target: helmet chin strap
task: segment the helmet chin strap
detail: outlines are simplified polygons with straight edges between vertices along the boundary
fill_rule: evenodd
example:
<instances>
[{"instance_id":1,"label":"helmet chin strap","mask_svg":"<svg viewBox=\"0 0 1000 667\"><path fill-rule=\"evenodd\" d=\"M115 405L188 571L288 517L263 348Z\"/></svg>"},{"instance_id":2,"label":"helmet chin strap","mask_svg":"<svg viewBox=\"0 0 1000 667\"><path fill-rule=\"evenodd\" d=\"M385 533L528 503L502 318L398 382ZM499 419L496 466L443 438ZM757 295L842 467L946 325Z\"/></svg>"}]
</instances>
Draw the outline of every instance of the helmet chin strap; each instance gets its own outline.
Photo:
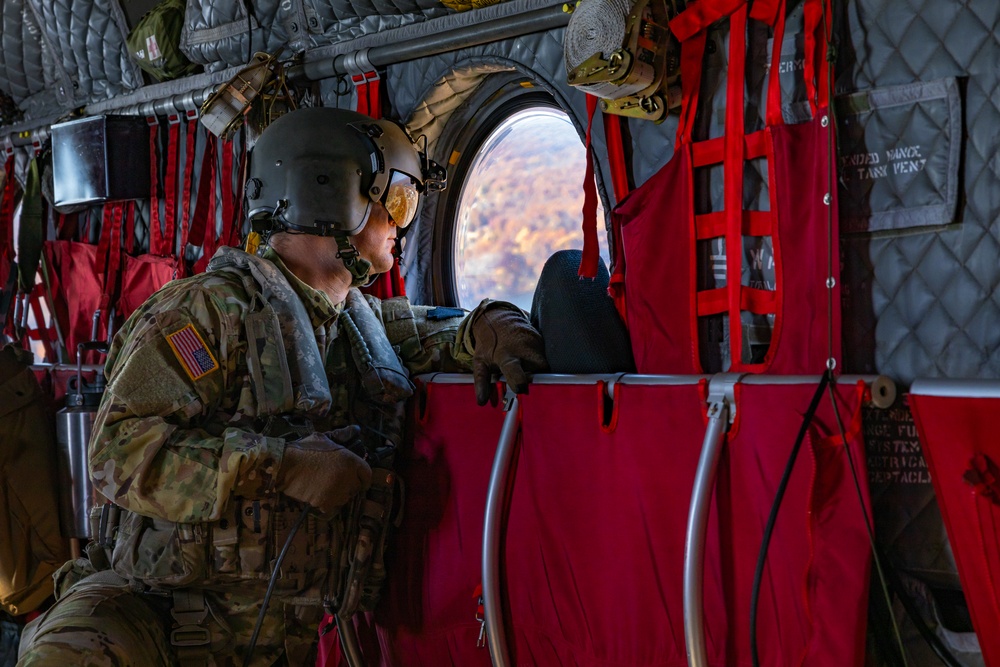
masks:
<instances>
[{"instance_id":1,"label":"helmet chin strap","mask_svg":"<svg viewBox=\"0 0 1000 667\"><path fill-rule=\"evenodd\" d=\"M341 259L345 267L349 270L352 275L352 286L357 287L365 286L371 283L374 277L371 274L372 263L360 257L356 248L351 244L347 235L343 234L334 234L338 247L337 257Z\"/></svg>"}]
</instances>

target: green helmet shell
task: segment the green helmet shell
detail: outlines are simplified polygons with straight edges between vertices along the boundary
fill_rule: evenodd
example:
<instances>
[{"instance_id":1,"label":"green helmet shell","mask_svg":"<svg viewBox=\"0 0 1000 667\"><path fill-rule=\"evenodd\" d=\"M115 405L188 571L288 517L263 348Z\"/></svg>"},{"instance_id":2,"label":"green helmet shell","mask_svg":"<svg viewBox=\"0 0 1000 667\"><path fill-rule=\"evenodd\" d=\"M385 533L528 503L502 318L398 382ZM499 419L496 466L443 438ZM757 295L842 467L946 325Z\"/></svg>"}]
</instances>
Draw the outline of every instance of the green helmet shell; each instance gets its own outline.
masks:
<instances>
[{"instance_id":1,"label":"green helmet shell","mask_svg":"<svg viewBox=\"0 0 1000 667\"><path fill-rule=\"evenodd\" d=\"M400 126L389 120L378 120L353 111L323 107L297 109L282 116L264 130L253 149L246 191L249 215L253 226L274 230L287 229L323 236L338 234L355 235L363 229L369 218L372 203L380 201L385 192L393 170L407 173L423 188L426 160Z\"/></svg>"}]
</instances>

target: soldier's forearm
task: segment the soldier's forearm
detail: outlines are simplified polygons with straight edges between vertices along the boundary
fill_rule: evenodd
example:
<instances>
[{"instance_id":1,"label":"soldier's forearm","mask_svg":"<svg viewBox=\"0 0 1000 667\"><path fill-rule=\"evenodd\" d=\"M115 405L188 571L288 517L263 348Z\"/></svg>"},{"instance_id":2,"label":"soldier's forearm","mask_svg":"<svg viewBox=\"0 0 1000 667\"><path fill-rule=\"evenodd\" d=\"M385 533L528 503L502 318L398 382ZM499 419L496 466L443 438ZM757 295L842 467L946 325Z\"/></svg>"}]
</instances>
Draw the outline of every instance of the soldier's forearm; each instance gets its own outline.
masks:
<instances>
[{"instance_id":1,"label":"soldier's forearm","mask_svg":"<svg viewBox=\"0 0 1000 667\"><path fill-rule=\"evenodd\" d=\"M176 522L214 521L220 518L233 494L248 498L260 498L272 492L284 449L284 440L230 427L217 437L197 428L181 428L157 417L123 419L100 429L92 441L90 463L95 488L115 503L135 512Z\"/></svg>"}]
</instances>

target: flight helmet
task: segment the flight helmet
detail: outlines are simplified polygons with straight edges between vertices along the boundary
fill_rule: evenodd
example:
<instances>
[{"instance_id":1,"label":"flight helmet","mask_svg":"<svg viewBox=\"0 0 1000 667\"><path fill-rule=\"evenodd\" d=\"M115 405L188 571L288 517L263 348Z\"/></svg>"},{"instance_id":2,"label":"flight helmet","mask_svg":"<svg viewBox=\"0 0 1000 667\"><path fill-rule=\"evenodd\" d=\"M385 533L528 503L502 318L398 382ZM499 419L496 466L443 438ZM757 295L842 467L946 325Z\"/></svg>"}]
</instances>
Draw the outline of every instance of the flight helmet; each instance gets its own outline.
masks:
<instances>
[{"instance_id":1,"label":"flight helmet","mask_svg":"<svg viewBox=\"0 0 1000 667\"><path fill-rule=\"evenodd\" d=\"M372 118L354 111L323 107L297 109L281 116L264 130L253 149L246 191L249 215L253 229L263 233L288 230L323 236L349 237L359 233L368 221L373 203L382 202L401 234L417 215L422 192L444 189L446 182L446 172L416 146L401 126L390 120Z\"/></svg>"}]
</instances>

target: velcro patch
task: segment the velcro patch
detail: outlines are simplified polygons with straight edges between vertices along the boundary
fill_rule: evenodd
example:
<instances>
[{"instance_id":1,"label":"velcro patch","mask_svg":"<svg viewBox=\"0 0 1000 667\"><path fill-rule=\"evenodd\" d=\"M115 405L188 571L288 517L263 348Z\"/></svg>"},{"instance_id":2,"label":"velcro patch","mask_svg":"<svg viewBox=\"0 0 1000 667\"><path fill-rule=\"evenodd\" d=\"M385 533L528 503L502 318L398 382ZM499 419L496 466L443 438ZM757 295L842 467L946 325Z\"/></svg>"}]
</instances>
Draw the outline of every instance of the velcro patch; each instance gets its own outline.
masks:
<instances>
[{"instance_id":1,"label":"velcro patch","mask_svg":"<svg viewBox=\"0 0 1000 667\"><path fill-rule=\"evenodd\" d=\"M199 379L219 368L217 361L205 344L202 338L192 324L188 324L177 332L167 335L167 340L188 376L194 381Z\"/></svg>"},{"instance_id":2,"label":"velcro patch","mask_svg":"<svg viewBox=\"0 0 1000 667\"><path fill-rule=\"evenodd\" d=\"M430 320L440 320L463 316L467 314L465 310L458 308L440 307L440 306L428 311L426 316Z\"/></svg>"}]
</instances>

